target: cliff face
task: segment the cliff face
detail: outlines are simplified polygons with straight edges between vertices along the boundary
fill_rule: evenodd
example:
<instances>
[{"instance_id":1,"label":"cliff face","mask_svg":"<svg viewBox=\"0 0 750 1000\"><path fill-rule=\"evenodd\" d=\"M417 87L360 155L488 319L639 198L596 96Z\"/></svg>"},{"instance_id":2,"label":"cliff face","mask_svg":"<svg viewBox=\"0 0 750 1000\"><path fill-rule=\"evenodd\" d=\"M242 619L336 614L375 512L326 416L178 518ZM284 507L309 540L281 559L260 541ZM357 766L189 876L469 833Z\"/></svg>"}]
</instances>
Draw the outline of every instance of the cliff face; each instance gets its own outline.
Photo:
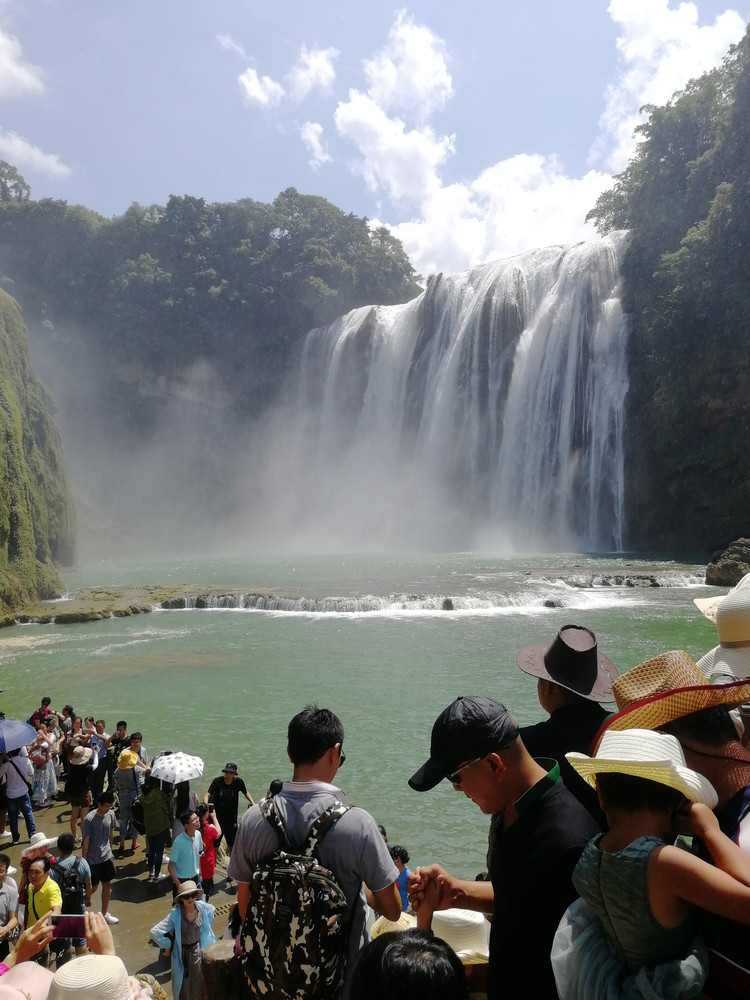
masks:
<instances>
[{"instance_id":1,"label":"cliff face","mask_svg":"<svg viewBox=\"0 0 750 1000\"><path fill-rule=\"evenodd\" d=\"M0 611L11 611L25 603L52 596L61 587L51 562L70 564L73 560L75 541L75 513L67 481L60 437L52 416L52 400L32 370L28 354L28 335L16 301L0 290Z\"/></svg>"}]
</instances>

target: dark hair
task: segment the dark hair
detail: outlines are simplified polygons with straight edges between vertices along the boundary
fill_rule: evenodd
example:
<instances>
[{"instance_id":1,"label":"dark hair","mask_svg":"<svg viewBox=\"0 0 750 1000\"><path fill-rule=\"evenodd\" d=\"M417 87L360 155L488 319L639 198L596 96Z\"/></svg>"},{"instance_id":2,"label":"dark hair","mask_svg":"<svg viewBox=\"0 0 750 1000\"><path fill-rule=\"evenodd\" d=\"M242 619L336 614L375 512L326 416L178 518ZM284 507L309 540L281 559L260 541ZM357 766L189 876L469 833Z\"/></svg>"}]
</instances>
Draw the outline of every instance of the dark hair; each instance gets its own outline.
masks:
<instances>
[{"instance_id":1,"label":"dark hair","mask_svg":"<svg viewBox=\"0 0 750 1000\"><path fill-rule=\"evenodd\" d=\"M6 867L6 872L11 866L11 862L10 857L6 854L0 852L0 864L4 864Z\"/></svg>"},{"instance_id":2,"label":"dark hair","mask_svg":"<svg viewBox=\"0 0 750 1000\"><path fill-rule=\"evenodd\" d=\"M182 811L179 815L179 819L183 826L186 827L192 815L198 812L194 809L188 808Z\"/></svg>"},{"instance_id":3,"label":"dark hair","mask_svg":"<svg viewBox=\"0 0 750 1000\"><path fill-rule=\"evenodd\" d=\"M469 1000L469 990L465 973L460 960L453 950L442 940L433 936L431 932L413 929L401 932L389 932L382 934L368 944L362 952L354 973L350 994L360 1000Z\"/></svg>"},{"instance_id":4,"label":"dark hair","mask_svg":"<svg viewBox=\"0 0 750 1000\"><path fill-rule=\"evenodd\" d=\"M288 728L288 753L293 764L312 764L319 760L331 747L338 743L343 743L344 731L342 723L334 713L327 709L319 708L313 703L307 706L290 721Z\"/></svg>"},{"instance_id":5,"label":"dark hair","mask_svg":"<svg viewBox=\"0 0 750 1000\"><path fill-rule=\"evenodd\" d=\"M694 712L659 726L659 730L674 736L678 739L685 738L692 739L714 747L720 746L731 741L740 742L737 731L732 721L728 708L724 705L717 705Z\"/></svg>"},{"instance_id":6,"label":"dark hair","mask_svg":"<svg viewBox=\"0 0 750 1000\"><path fill-rule=\"evenodd\" d=\"M124 727L127 731L127 722L123 720L119 720L116 725L116 729L122 727Z\"/></svg>"},{"instance_id":7,"label":"dark hair","mask_svg":"<svg viewBox=\"0 0 750 1000\"><path fill-rule=\"evenodd\" d=\"M385 827L381 824L379 824L378 829L383 839L387 843L388 841L387 832Z\"/></svg>"},{"instance_id":8,"label":"dark hair","mask_svg":"<svg viewBox=\"0 0 750 1000\"><path fill-rule=\"evenodd\" d=\"M101 719L97 719L96 721L95 719L95 725L101 724L102 726L106 728L106 724L105 720Z\"/></svg>"},{"instance_id":9,"label":"dark hair","mask_svg":"<svg viewBox=\"0 0 750 1000\"><path fill-rule=\"evenodd\" d=\"M63 856L67 856L73 852L75 845L75 838L73 834L69 833L63 833L58 838L58 847L60 852Z\"/></svg>"},{"instance_id":10,"label":"dark hair","mask_svg":"<svg viewBox=\"0 0 750 1000\"><path fill-rule=\"evenodd\" d=\"M209 806L201 801L197 807L195 811L199 819L200 829L202 833L206 817L209 812Z\"/></svg>"},{"instance_id":11,"label":"dark hair","mask_svg":"<svg viewBox=\"0 0 750 1000\"><path fill-rule=\"evenodd\" d=\"M188 808L190 799L190 788L189 781L185 780L174 784L175 802L175 814L179 817Z\"/></svg>"},{"instance_id":12,"label":"dark hair","mask_svg":"<svg viewBox=\"0 0 750 1000\"><path fill-rule=\"evenodd\" d=\"M88 716L84 718L84 722L90 722L94 723L94 717L92 716Z\"/></svg>"},{"instance_id":13,"label":"dark hair","mask_svg":"<svg viewBox=\"0 0 750 1000\"><path fill-rule=\"evenodd\" d=\"M669 812L678 807L685 801L684 795L678 790L660 782L632 775L613 772L597 773L597 786L603 797L605 811L610 808L619 808L627 812L631 812L641 809L648 809L660 812Z\"/></svg>"},{"instance_id":14,"label":"dark hair","mask_svg":"<svg viewBox=\"0 0 750 1000\"><path fill-rule=\"evenodd\" d=\"M51 869L51 861L48 855L44 855L34 859L30 862L29 869L38 862L42 863L44 867L44 871L47 872Z\"/></svg>"},{"instance_id":15,"label":"dark hair","mask_svg":"<svg viewBox=\"0 0 750 1000\"><path fill-rule=\"evenodd\" d=\"M400 860L403 865L405 865L409 862L410 858L409 854L405 847L398 845L389 846L389 851L391 858Z\"/></svg>"},{"instance_id":16,"label":"dark hair","mask_svg":"<svg viewBox=\"0 0 750 1000\"><path fill-rule=\"evenodd\" d=\"M48 696L44 696L41 700L41 706L49 706L51 703L51 698Z\"/></svg>"},{"instance_id":17,"label":"dark hair","mask_svg":"<svg viewBox=\"0 0 750 1000\"><path fill-rule=\"evenodd\" d=\"M130 734L129 739L130 741L137 740L141 740L142 742L142 733L141 733L137 731L135 732Z\"/></svg>"},{"instance_id":18,"label":"dark hair","mask_svg":"<svg viewBox=\"0 0 750 1000\"><path fill-rule=\"evenodd\" d=\"M100 793L97 797L97 805L107 803L111 805L114 803L114 793L108 790Z\"/></svg>"}]
</instances>

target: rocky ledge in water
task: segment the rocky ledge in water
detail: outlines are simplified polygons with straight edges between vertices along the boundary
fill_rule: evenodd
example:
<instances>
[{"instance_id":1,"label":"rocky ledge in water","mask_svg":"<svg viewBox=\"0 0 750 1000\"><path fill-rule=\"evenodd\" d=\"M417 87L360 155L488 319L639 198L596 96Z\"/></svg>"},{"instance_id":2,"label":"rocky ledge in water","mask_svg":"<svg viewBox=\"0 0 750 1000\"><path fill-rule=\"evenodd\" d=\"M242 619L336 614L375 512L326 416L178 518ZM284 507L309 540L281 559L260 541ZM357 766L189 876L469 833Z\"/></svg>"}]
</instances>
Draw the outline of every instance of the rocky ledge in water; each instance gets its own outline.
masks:
<instances>
[{"instance_id":1,"label":"rocky ledge in water","mask_svg":"<svg viewBox=\"0 0 750 1000\"><path fill-rule=\"evenodd\" d=\"M734 587L744 575L750 572L750 538L739 538L718 555L706 568L706 583L710 585Z\"/></svg>"}]
</instances>

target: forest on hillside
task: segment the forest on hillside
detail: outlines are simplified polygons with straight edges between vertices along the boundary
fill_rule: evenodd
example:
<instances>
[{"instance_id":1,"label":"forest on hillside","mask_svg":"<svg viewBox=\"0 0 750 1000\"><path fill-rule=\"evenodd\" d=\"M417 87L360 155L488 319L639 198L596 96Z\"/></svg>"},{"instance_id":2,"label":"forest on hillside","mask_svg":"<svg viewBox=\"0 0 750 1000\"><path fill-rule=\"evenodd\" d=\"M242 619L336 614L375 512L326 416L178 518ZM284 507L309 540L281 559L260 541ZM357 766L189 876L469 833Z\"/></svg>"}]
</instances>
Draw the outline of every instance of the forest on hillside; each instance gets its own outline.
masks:
<instances>
[{"instance_id":1,"label":"forest on hillside","mask_svg":"<svg viewBox=\"0 0 750 1000\"><path fill-rule=\"evenodd\" d=\"M631 543L701 552L719 547L747 531L750 506L750 225L750 31L730 51L721 66L691 82L664 107L649 106L635 157L590 213L601 233L627 228L632 235L623 262L625 307L631 316L629 417L628 421Z\"/></svg>"},{"instance_id":2,"label":"forest on hillside","mask_svg":"<svg viewBox=\"0 0 750 1000\"><path fill-rule=\"evenodd\" d=\"M165 206L133 204L123 215L108 220L82 206L51 199L33 200L28 185L12 164L0 163L0 283L18 300L32 334L54 348L57 337L74 341L79 349L88 346L116 362L137 360L156 372L167 375L199 358L211 362L236 393L239 408L250 415L258 412L272 399L294 346L307 331L363 304L405 302L419 292L418 279L400 243L383 227L371 229L366 219L342 211L323 198L285 189L270 205L247 198L228 204L209 204L197 196L171 196Z\"/></svg>"}]
</instances>

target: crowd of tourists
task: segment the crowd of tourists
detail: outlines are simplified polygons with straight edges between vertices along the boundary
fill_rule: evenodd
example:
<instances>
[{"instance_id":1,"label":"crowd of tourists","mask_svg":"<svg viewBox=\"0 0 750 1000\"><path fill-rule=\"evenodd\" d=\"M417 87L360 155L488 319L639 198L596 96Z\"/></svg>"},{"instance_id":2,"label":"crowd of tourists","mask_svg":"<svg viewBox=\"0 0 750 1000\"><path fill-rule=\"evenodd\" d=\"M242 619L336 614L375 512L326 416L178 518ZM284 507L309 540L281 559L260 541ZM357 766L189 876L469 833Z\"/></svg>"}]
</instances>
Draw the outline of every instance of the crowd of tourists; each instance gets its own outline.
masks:
<instances>
[{"instance_id":1,"label":"crowd of tourists","mask_svg":"<svg viewBox=\"0 0 750 1000\"><path fill-rule=\"evenodd\" d=\"M0 955L6 954L0 986L33 956L49 952L55 915L75 914L84 921L69 938L74 957L48 976L46 997L67 996L63 982L86 962L102 970L114 955L109 908L114 852L136 851L146 836L149 880L172 879L172 907L150 934L171 962L173 998L195 1000L202 995L201 956L218 934L231 938L253 995L277 995L273 990L312 990L333 1000L421 997L464 1000L479 987L490 1000L646 1000L704 996L727 1000L750 996L750 738L743 721L750 716L750 575L725 597L697 604L716 624L719 643L696 663L682 650L665 651L620 674L589 628L576 623L518 650L517 667L535 679L544 722L519 728L508 706L486 695L462 695L447 706L432 725L428 759L407 779L414 791L427 792L445 779L489 817L487 871L471 881L454 876L436 861L410 869L407 848L388 844L386 832L366 810L347 804L338 777L345 760L343 723L332 711L310 704L291 719L285 735L292 780L275 782L256 804L230 761L199 802L187 782L165 784L140 735L119 721L111 737L103 720L78 719L70 705L56 713L46 697L30 718L38 733L30 745L8 756L0 768L7 800L0 814L0 836L19 843L18 815L23 817L30 843L23 851L18 884L8 856L0 853ZM228 853L227 876L237 884L237 899L226 928L216 927L212 896L216 850L223 839ZM34 806L44 809L63 779L71 807L70 831L51 842L34 826ZM129 979L127 996L149 996L157 984ZM72 907L64 904L76 874L83 886ZM486 984L475 977L477 951L484 949ZM485 931L484 945L466 946L469 928ZM87 910L101 884L101 914ZM305 892L316 898L315 919L305 910ZM243 796L249 805L238 822L238 803ZM24 909L27 930L17 937Z\"/></svg>"}]
</instances>

